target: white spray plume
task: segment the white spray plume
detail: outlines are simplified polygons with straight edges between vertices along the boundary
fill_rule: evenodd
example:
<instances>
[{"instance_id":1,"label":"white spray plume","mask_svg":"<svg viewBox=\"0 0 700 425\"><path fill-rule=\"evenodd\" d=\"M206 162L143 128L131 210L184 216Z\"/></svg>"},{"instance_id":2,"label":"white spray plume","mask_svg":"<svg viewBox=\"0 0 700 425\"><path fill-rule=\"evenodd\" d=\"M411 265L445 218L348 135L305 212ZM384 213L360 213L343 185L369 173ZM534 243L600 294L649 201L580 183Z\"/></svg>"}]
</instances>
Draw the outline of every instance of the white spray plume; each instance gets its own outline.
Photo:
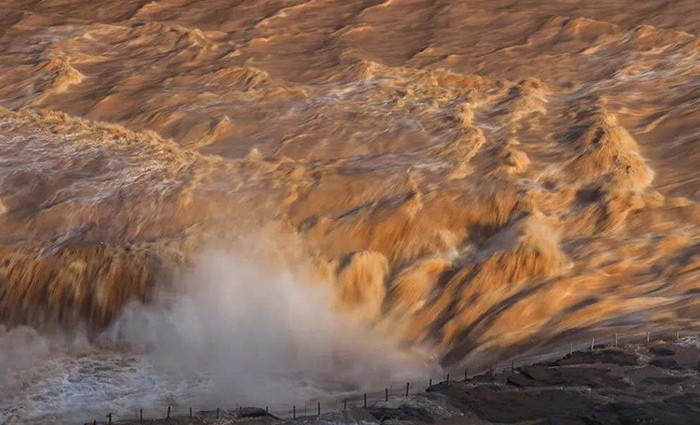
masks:
<instances>
[{"instance_id":1,"label":"white spray plume","mask_svg":"<svg viewBox=\"0 0 700 425\"><path fill-rule=\"evenodd\" d=\"M149 305L131 304L109 331L110 338L126 341L148 349L153 359L164 367L206 374L211 377L214 394L224 401L247 403L285 403L336 394L348 390L383 388L389 382L424 378L434 366L425 356L399 349L387 337L350 322L332 310L331 296L327 287L299 282L291 273L268 273L255 263L216 252L210 252L200 258L197 264L177 285L176 291L161 294Z\"/></svg>"},{"instance_id":2,"label":"white spray plume","mask_svg":"<svg viewBox=\"0 0 700 425\"><path fill-rule=\"evenodd\" d=\"M217 252L208 252L170 288L159 292L150 304L132 303L97 341L90 344L79 329L70 335L43 335L25 326L9 330L0 327L0 372L4 378L0 385L0 423L17 424L80 422L102 419L107 412L115 412L116 417L134 418L135 410L142 407L147 413L162 412L166 405L206 408L251 405L276 407L298 405L310 399L340 396L345 393L382 389L392 381L408 382L424 379L436 365L424 355L401 349L387 337L348 320L332 310L332 299L328 285L301 282L291 273L269 272L257 262Z\"/></svg>"}]
</instances>

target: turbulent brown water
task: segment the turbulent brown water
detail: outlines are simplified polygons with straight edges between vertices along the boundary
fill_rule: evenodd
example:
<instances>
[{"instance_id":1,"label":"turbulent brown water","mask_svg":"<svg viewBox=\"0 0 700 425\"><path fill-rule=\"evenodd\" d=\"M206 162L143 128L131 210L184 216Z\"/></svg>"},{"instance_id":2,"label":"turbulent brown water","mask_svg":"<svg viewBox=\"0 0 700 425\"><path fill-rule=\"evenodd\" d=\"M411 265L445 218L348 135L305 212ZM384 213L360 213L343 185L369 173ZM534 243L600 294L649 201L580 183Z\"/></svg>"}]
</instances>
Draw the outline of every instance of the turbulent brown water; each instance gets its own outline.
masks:
<instances>
[{"instance_id":1,"label":"turbulent brown water","mask_svg":"<svg viewBox=\"0 0 700 425\"><path fill-rule=\"evenodd\" d=\"M414 1L128 0L115 2L4 0L0 6L0 161L0 321L10 329L23 324L50 334L84 329L91 338L112 327L130 300L149 304L174 291L207 250L226 252L225 258L253 257L270 274L291 273L296 284L326 291L326 307L365 329L433 354L443 366L481 365L528 351L544 350L566 339L637 328L694 328L700 307L700 209L698 193L700 154L700 21L697 1ZM243 280L258 291L267 277Z\"/></svg>"}]
</instances>

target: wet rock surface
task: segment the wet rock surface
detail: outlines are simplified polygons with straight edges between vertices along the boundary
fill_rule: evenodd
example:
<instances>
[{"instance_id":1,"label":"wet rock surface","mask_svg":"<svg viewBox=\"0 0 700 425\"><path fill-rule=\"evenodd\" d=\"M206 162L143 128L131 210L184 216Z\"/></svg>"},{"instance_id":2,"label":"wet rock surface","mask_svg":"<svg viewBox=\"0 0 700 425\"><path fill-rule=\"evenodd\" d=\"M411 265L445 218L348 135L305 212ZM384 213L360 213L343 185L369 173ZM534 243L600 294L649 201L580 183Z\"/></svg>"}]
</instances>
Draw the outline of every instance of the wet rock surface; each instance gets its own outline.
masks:
<instances>
[{"instance_id":1,"label":"wet rock surface","mask_svg":"<svg viewBox=\"0 0 700 425\"><path fill-rule=\"evenodd\" d=\"M619 349L604 348L591 351L577 351L559 360L517 368L514 373L496 373L493 380L487 383L480 379L435 385L431 390L446 395L452 403L464 412L475 413L482 422L472 423L556 424L614 424L618 425L647 424L700 424L700 383L692 359L697 359L699 349L682 342L672 344L656 344L648 348L643 346L629 346Z\"/></svg>"},{"instance_id":2,"label":"wet rock surface","mask_svg":"<svg viewBox=\"0 0 700 425\"><path fill-rule=\"evenodd\" d=\"M553 363L558 366L590 364L600 363L605 364L615 364L623 366L635 366L639 364L638 358L633 354L624 352L623 350L609 349L605 349L597 351L576 351Z\"/></svg>"},{"instance_id":3,"label":"wet rock surface","mask_svg":"<svg viewBox=\"0 0 700 425\"><path fill-rule=\"evenodd\" d=\"M269 416L268 412L264 409L255 407L242 407L239 412L239 416L242 418L251 418L264 417Z\"/></svg>"},{"instance_id":4,"label":"wet rock surface","mask_svg":"<svg viewBox=\"0 0 700 425\"><path fill-rule=\"evenodd\" d=\"M672 356L676 353L675 352L674 350L667 347L651 347L650 350L651 353L657 356Z\"/></svg>"},{"instance_id":5,"label":"wet rock surface","mask_svg":"<svg viewBox=\"0 0 700 425\"><path fill-rule=\"evenodd\" d=\"M427 423L434 423L435 421L430 412L425 409L411 406L401 406L397 408L379 407L370 407L368 410L370 414L381 422L388 420L397 420L401 421L410 420L415 420Z\"/></svg>"},{"instance_id":6,"label":"wet rock surface","mask_svg":"<svg viewBox=\"0 0 700 425\"><path fill-rule=\"evenodd\" d=\"M583 386L595 388L603 388L607 387L618 388L625 388L631 386L624 381L622 376L617 376L611 369L605 368L581 367L549 367L535 366L531 367L521 368L519 373L508 378L508 383L520 387L543 387L560 386L575 382Z\"/></svg>"},{"instance_id":7,"label":"wet rock surface","mask_svg":"<svg viewBox=\"0 0 700 425\"><path fill-rule=\"evenodd\" d=\"M558 359L507 370L494 370L465 380L444 382L431 386L423 393L370 402L367 408L356 408L291 419L265 415L265 409L243 408L240 416L237 408L233 414L216 419L212 414L196 416L194 423L207 423L225 424L242 421L264 424L280 423L359 424L394 424L479 425L502 424L531 425L682 425L700 423L700 382L695 368L700 351L700 342L696 339L689 338L671 343L660 342L649 345L627 345L618 349L603 346L592 351L577 351ZM658 366L671 362L675 366L671 369Z\"/></svg>"}]
</instances>

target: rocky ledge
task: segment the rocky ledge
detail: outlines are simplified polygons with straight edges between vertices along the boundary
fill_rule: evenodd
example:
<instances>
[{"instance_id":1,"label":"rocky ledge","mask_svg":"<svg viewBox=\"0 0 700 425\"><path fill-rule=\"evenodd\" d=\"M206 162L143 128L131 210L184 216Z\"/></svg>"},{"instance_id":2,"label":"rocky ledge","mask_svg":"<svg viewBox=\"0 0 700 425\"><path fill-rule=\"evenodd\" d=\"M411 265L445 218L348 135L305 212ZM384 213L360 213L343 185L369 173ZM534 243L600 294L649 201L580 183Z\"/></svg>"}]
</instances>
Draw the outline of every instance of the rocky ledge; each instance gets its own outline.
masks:
<instances>
[{"instance_id":1,"label":"rocky ledge","mask_svg":"<svg viewBox=\"0 0 700 425\"><path fill-rule=\"evenodd\" d=\"M173 418L169 423L225 424L236 422L265 423L386 424L463 424L467 425L506 424L531 425L637 425L650 424L677 425L700 424L700 341L694 338L687 338L673 342L657 342L650 345L629 345L619 348L596 346L594 350L576 351L559 359L472 377L466 381L437 382L424 393L372 403L366 408L356 408L293 420L266 415L264 410L257 410L255 415L234 413L216 418L206 414L198 414L193 420Z\"/></svg>"}]
</instances>

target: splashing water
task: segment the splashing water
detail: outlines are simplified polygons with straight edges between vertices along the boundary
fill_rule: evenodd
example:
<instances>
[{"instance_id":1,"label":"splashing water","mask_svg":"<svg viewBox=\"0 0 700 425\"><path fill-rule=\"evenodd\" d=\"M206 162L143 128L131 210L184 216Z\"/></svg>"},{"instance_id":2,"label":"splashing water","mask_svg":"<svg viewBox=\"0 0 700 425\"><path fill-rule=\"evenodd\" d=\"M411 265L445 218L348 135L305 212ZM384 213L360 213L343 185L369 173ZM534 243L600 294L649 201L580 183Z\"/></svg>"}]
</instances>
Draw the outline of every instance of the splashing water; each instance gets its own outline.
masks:
<instances>
[{"instance_id":1,"label":"splashing water","mask_svg":"<svg viewBox=\"0 0 700 425\"><path fill-rule=\"evenodd\" d=\"M198 409L242 405L283 405L355 390L378 388L386 382L420 378L439 368L425 356L400 350L393 343L335 314L322 287L300 283L289 273L272 276L251 262L234 258L222 253L210 252L203 256L194 269L179 280L175 291L161 294L149 306L133 302L105 333L90 344L80 335L69 337L65 335L44 336L29 328L17 328L1 333L0 370L6 371L7 381L1 388L4 402L0 406L5 421L11 423L89 420L113 411L116 417L131 417L139 407L151 412L163 410L165 406L194 406Z\"/></svg>"}]
</instances>

